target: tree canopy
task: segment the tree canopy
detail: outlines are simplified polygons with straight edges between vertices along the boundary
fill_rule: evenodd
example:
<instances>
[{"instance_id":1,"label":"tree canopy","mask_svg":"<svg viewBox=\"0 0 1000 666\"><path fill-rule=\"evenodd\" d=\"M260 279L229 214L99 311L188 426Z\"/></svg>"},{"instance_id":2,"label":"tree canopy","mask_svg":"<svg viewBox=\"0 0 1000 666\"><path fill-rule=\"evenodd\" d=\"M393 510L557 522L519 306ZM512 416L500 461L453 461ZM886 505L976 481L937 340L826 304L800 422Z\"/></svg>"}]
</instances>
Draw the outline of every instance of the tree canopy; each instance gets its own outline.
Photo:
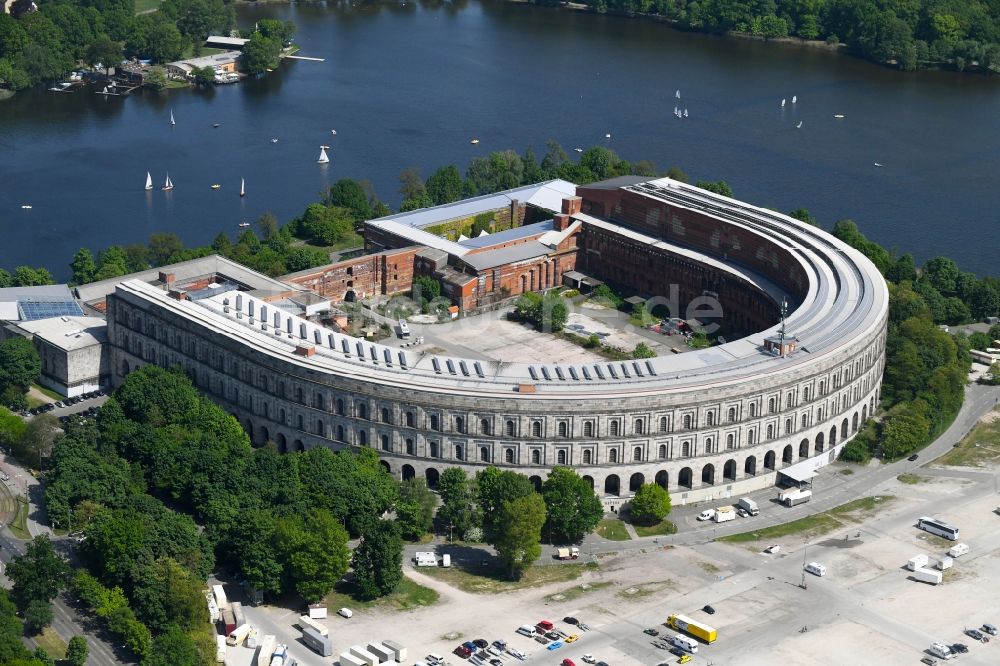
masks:
<instances>
[{"instance_id":1,"label":"tree canopy","mask_svg":"<svg viewBox=\"0 0 1000 666\"><path fill-rule=\"evenodd\" d=\"M590 484L571 468L565 467L554 467L542 485L542 493L545 503L547 519L546 528L556 539L565 542L576 542L595 528L604 514L603 506Z\"/></svg>"}]
</instances>

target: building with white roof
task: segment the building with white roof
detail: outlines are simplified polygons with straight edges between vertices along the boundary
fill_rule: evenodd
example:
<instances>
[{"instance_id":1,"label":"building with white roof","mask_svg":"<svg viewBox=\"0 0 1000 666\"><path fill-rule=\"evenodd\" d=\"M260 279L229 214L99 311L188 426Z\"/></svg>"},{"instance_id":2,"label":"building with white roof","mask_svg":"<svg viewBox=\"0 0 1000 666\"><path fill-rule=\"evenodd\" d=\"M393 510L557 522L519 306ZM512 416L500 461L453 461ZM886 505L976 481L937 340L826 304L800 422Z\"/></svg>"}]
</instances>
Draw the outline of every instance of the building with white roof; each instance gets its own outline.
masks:
<instances>
[{"instance_id":1,"label":"building with white roof","mask_svg":"<svg viewBox=\"0 0 1000 666\"><path fill-rule=\"evenodd\" d=\"M31 340L41 360L43 370L38 382L66 397L73 397L99 389L109 384L109 350L107 344L107 324L103 318L86 316L59 316L10 324L1 332L6 339L18 335Z\"/></svg>"}]
</instances>

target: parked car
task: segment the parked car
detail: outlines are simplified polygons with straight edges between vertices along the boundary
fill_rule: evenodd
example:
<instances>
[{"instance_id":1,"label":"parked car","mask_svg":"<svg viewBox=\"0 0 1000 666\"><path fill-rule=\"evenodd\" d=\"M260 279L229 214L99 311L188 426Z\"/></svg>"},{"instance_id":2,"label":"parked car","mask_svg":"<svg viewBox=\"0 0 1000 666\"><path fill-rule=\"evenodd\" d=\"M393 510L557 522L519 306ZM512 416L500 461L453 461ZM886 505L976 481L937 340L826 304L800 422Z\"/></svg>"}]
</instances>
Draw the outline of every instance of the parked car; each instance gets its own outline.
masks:
<instances>
[{"instance_id":1,"label":"parked car","mask_svg":"<svg viewBox=\"0 0 1000 666\"><path fill-rule=\"evenodd\" d=\"M917 460L919 456L917 455L919 454L914 453L907 458L908 461L912 462Z\"/></svg>"},{"instance_id":2,"label":"parked car","mask_svg":"<svg viewBox=\"0 0 1000 666\"><path fill-rule=\"evenodd\" d=\"M582 655L582 660L586 663L590 664L594 664L596 660L595 659L590 653Z\"/></svg>"},{"instance_id":3,"label":"parked car","mask_svg":"<svg viewBox=\"0 0 1000 666\"><path fill-rule=\"evenodd\" d=\"M561 666L576 666L574 662L570 659L566 658L561 662Z\"/></svg>"},{"instance_id":4,"label":"parked car","mask_svg":"<svg viewBox=\"0 0 1000 666\"><path fill-rule=\"evenodd\" d=\"M553 642L547 646L547 649L551 651L561 648L564 644L560 641L555 641Z\"/></svg>"},{"instance_id":5,"label":"parked car","mask_svg":"<svg viewBox=\"0 0 1000 666\"><path fill-rule=\"evenodd\" d=\"M543 635L540 634L535 636L534 640L539 643L543 645L545 645L549 643L549 639L548 639Z\"/></svg>"},{"instance_id":6,"label":"parked car","mask_svg":"<svg viewBox=\"0 0 1000 666\"><path fill-rule=\"evenodd\" d=\"M454 654L466 660L472 653L468 648L462 645L456 647L453 651Z\"/></svg>"},{"instance_id":7,"label":"parked car","mask_svg":"<svg viewBox=\"0 0 1000 666\"><path fill-rule=\"evenodd\" d=\"M699 521L706 521L711 520L715 517L716 511L713 509L707 509L698 514L697 519Z\"/></svg>"},{"instance_id":8,"label":"parked car","mask_svg":"<svg viewBox=\"0 0 1000 666\"><path fill-rule=\"evenodd\" d=\"M969 651L967 645L959 643L955 643L950 646L951 651L958 653L966 653Z\"/></svg>"},{"instance_id":9,"label":"parked car","mask_svg":"<svg viewBox=\"0 0 1000 666\"><path fill-rule=\"evenodd\" d=\"M558 641L562 638L561 634L555 631L551 631L545 634L546 638L554 641Z\"/></svg>"},{"instance_id":10,"label":"parked car","mask_svg":"<svg viewBox=\"0 0 1000 666\"><path fill-rule=\"evenodd\" d=\"M986 633L992 636L998 636L998 631L997 627L992 624L986 623L981 626L981 631Z\"/></svg>"},{"instance_id":11,"label":"parked car","mask_svg":"<svg viewBox=\"0 0 1000 666\"><path fill-rule=\"evenodd\" d=\"M710 615L714 615L716 611L715 610L711 605L706 605L702 608L704 612Z\"/></svg>"},{"instance_id":12,"label":"parked car","mask_svg":"<svg viewBox=\"0 0 1000 666\"><path fill-rule=\"evenodd\" d=\"M764 549L764 553L773 554L778 553L780 550L780 545L772 545Z\"/></svg>"},{"instance_id":13,"label":"parked car","mask_svg":"<svg viewBox=\"0 0 1000 666\"><path fill-rule=\"evenodd\" d=\"M564 623L572 625L578 625L579 623L577 619L573 617L564 617L563 620Z\"/></svg>"},{"instance_id":14,"label":"parked car","mask_svg":"<svg viewBox=\"0 0 1000 666\"><path fill-rule=\"evenodd\" d=\"M497 648L501 650L505 650L507 646L507 645L506 641L502 640L495 640L492 645Z\"/></svg>"},{"instance_id":15,"label":"parked car","mask_svg":"<svg viewBox=\"0 0 1000 666\"><path fill-rule=\"evenodd\" d=\"M643 630L643 634L644 633L651 636L658 636L659 634L658 630L654 628L648 628Z\"/></svg>"},{"instance_id":16,"label":"parked car","mask_svg":"<svg viewBox=\"0 0 1000 666\"><path fill-rule=\"evenodd\" d=\"M982 641L984 634L977 629L966 629L964 633L971 638L977 641Z\"/></svg>"},{"instance_id":17,"label":"parked car","mask_svg":"<svg viewBox=\"0 0 1000 666\"><path fill-rule=\"evenodd\" d=\"M572 643L578 640L579 636L576 634L571 634L565 638L565 642L568 643Z\"/></svg>"},{"instance_id":18,"label":"parked car","mask_svg":"<svg viewBox=\"0 0 1000 666\"><path fill-rule=\"evenodd\" d=\"M474 645L478 648L484 649L489 646L489 642L486 640L481 638L477 638L472 641Z\"/></svg>"},{"instance_id":19,"label":"parked car","mask_svg":"<svg viewBox=\"0 0 1000 666\"><path fill-rule=\"evenodd\" d=\"M489 663L493 666L503 666L503 664L502 660L496 657L494 657L489 660Z\"/></svg>"},{"instance_id":20,"label":"parked car","mask_svg":"<svg viewBox=\"0 0 1000 666\"><path fill-rule=\"evenodd\" d=\"M692 656L689 653L679 657L677 664L684 664L689 662L692 660Z\"/></svg>"},{"instance_id":21,"label":"parked car","mask_svg":"<svg viewBox=\"0 0 1000 666\"><path fill-rule=\"evenodd\" d=\"M925 656L921 658L921 663L925 664L928 666L937 666L937 660L930 656Z\"/></svg>"}]
</instances>

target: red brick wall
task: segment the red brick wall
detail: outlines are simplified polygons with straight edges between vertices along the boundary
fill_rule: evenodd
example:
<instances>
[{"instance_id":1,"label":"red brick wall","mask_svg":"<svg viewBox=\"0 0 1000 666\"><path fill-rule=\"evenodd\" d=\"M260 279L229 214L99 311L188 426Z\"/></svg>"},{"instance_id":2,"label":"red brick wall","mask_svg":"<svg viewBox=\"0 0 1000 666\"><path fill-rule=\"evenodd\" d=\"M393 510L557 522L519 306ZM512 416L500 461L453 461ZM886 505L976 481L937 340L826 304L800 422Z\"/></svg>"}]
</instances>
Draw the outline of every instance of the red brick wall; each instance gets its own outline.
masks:
<instances>
[{"instance_id":1,"label":"red brick wall","mask_svg":"<svg viewBox=\"0 0 1000 666\"><path fill-rule=\"evenodd\" d=\"M311 290L336 303L344 302L348 292L353 291L357 299L379 295L391 296L395 294L409 292L412 286L415 256L420 247L415 246L356 258L319 267L311 272L281 279Z\"/></svg>"}]
</instances>

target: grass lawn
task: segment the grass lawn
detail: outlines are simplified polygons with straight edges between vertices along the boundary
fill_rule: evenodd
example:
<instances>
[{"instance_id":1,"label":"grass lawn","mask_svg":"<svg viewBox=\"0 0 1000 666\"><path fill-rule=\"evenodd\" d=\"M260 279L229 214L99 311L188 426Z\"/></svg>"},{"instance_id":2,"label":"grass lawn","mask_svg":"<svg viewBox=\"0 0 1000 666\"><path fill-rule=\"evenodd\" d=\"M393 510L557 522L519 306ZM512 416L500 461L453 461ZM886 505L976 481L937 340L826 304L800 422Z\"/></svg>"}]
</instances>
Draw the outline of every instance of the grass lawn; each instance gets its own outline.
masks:
<instances>
[{"instance_id":1,"label":"grass lawn","mask_svg":"<svg viewBox=\"0 0 1000 666\"><path fill-rule=\"evenodd\" d=\"M652 526L632 525L640 537L667 535L671 535L676 533L677 529L675 524L668 520L664 520Z\"/></svg>"},{"instance_id":2,"label":"grass lawn","mask_svg":"<svg viewBox=\"0 0 1000 666\"><path fill-rule=\"evenodd\" d=\"M43 649L53 659L58 661L65 659L67 645L51 627L46 627L41 634L33 637L37 645Z\"/></svg>"},{"instance_id":3,"label":"grass lawn","mask_svg":"<svg viewBox=\"0 0 1000 666\"><path fill-rule=\"evenodd\" d=\"M137 15L152 10L158 9L162 1L163 0L135 0L135 11Z\"/></svg>"},{"instance_id":4,"label":"grass lawn","mask_svg":"<svg viewBox=\"0 0 1000 666\"><path fill-rule=\"evenodd\" d=\"M981 422L955 447L934 462L943 465L956 466L983 467L1000 462L1000 418L987 422ZM995 416L999 410L994 410L990 416Z\"/></svg>"},{"instance_id":5,"label":"grass lawn","mask_svg":"<svg viewBox=\"0 0 1000 666\"><path fill-rule=\"evenodd\" d=\"M930 479L926 477L910 473L905 473L898 476L897 480L904 484L913 485L926 482Z\"/></svg>"},{"instance_id":6,"label":"grass lawn","mask_svg":"<svg viewBox=\"0 0 1000 666\"><path fill-rule=\"evenodd\" d=\"M570 601L578 598L591 592L609 587L615 583L608 581L602 581L604 582L587 583L579 585L548 595L544 597L545 601L556 602Z\"/></svg>"},{"instance_id":7,"label":"grass lawn","mask_svg":"<svg viewBox=\"0 0 1000 666\"><path fill-rule=\"evenodd\" d=\"M28 502L23 498L19 496L16 499L17 506L15 515L13 520L9 526L11 533L17 538L23 540L30 540L31 537L27 530L26 525L28 510Z\"/></svg>"},{"instance_id":8,"label":"grass lawn","mask_svg":"<svg viewBox=\"0 0 1000 666\"><path fill-rule=\"evenodd\" d=\"M387 608L399 610L405 610L432 605L438 601L439 595L436 591L425 587L404 576L397 589L388 596L372 600L362 600L356 597L357 591L354 585L350 583L339 583L331 593L327 595L325 602L329 608L335 608L348 607L355 611L376 608Z\"/></svg>"},{"instance_id":9,"label":"grass lawn","mask_svg":"<svg viewBox=\"0 0 1000 666\"><path fill-rule=\"evenodd\" d=\"M507 580L500 569L485 566L480 570L468 571L454 566L450 568L428 568L422 572L466 592L478 594L494 594L541 586L551 583L574 580L583 574L585 570L597 568L597 564L572 564L531 566L519 580Z\"/></svg>"},{"instance_id":10,"label":"grass lawn","mask_svg":"<svg viewBox=\"0 0 1000 666\"><path fill-rule=\"evenodd\" d=\"M616 541L624 541L632 539L627 531L623 522L618 519L605 519L600 522L595 530L598 535L606 539Z\"/></svg>"},{"instance_id":11,"label":"grass lawn","mask_svg":"<svg viewBox=\"0 0 1000 666\"><path fill-rule=\"evenodd\" d=\"M350 249L363 248L364 244L364 240L362 236L356 233L353 233L344 240L336 244L324 246L318 245L314 245L302 239L296 239L290 244L293 246L307 246L312 247L330 252L336 252Z\"/></svg>"},{"instance_id":12,"label":"grass lawn","mask_svg":"<svg viewBox=\"0 0 1000 666\"><path fill-rule=\"evenodd\" d=\"M54 401L60 401L66 398L57 392L50 389L42 386L36 383L31 385L31 387L50 398Z\"/></svg>"},{"instance_id":13,"label":"grass lawn","mask_svg":"<svg viewBox=\"0 0 1000 666\"><path fill-rule=\"evenodd\" d=\"M852 523L858 523L874 514L895 498L891 496L883 495L876 501L875 497L861 498L826 512L809 516L787 523L754 531L718 538L719 542L742 543L758 541L770 541L787 536L800 534L808 538L822 535L842 528Z\"/></svg>"}]
</instances>

